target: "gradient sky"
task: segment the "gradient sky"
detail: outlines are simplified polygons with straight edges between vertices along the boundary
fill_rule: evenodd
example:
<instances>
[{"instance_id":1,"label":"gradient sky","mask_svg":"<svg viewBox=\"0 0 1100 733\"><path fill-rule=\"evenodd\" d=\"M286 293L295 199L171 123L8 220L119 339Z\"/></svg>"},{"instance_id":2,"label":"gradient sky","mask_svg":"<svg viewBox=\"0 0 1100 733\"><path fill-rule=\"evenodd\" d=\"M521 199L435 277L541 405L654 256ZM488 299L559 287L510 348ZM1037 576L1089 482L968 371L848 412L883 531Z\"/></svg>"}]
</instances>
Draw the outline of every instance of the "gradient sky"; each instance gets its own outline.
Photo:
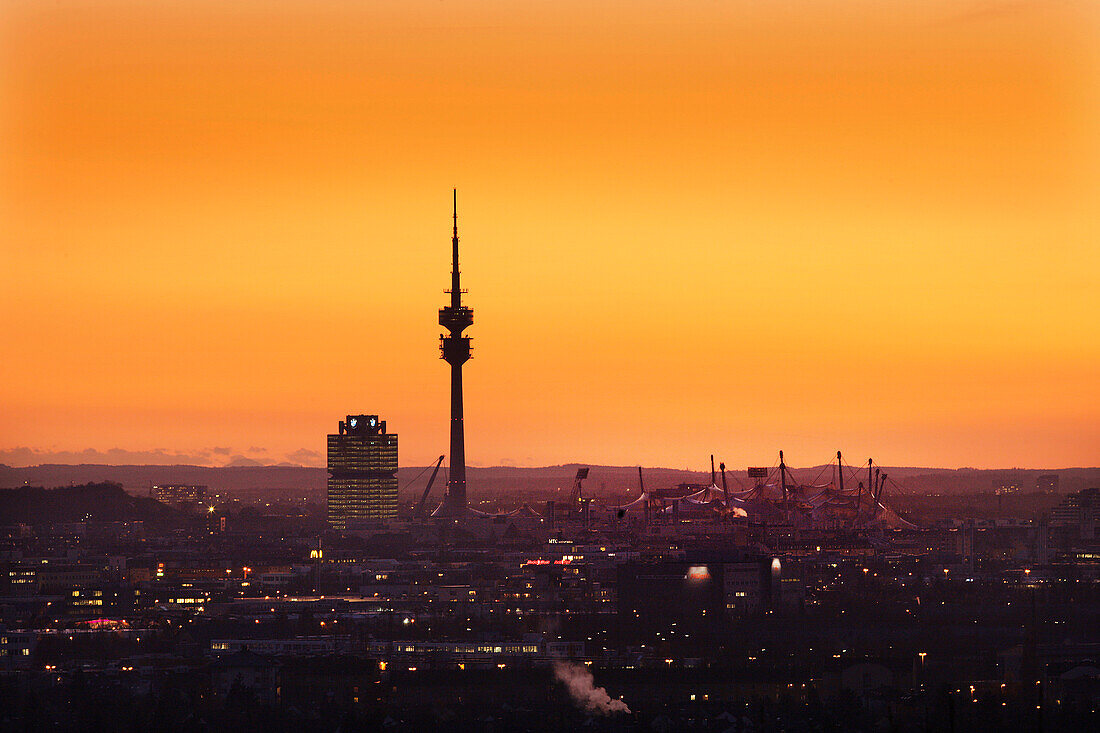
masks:
<instances>
[{"instance_id":1,"label":"gradient sky","mask_svg":"<svg viewBox=\"0 0 1100 733\"><path fill-rule=\"evenodd\" d=\"M1100 464L1100 11L1092 1L968 2L945 0L574 2L564 0L337 2L98 2L6 0L0 7L0 330L0 463L111 456L123 463L173 455L217 465L235 459L320 463L325 434L348 412L380 413L401 436L402 464L424 463L446 450L448 371L438 358L436 317L449 281L450 188L458 186L464 279L475 314L473 359L466 368L467 456L475 465L580 462L703 467L712 451L732 467L770 463L781 447L795 466L825 462L836 449L886 465L1057 467Z\"/></svg>"}]
</instances>

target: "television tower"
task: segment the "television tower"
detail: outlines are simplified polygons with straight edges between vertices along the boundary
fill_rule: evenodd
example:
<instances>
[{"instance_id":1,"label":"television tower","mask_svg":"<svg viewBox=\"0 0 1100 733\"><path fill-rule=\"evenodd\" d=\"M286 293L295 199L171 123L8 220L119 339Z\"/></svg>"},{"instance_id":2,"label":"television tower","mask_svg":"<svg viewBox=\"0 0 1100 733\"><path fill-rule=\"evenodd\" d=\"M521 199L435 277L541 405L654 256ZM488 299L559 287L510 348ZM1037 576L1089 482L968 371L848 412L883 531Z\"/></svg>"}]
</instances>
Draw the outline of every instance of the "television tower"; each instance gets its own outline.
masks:
<instances>
[{"instance_id":1,"label":"television tower","mask_svg":"<svg viewBox=\"0 0 1100 733\"><path fill-rule=\"evenodd\" d=\"M462 335L463 331L473 323L473 314L471 309L462 305L461 296L465 291L461 289L458 250L459 241L457 223L457 189L453 193L454 200L452 248L452 281L450 290L446 291L451 297L450 305L439 310L439 324L448 330L448 335L440 335L441 356L451 367L450 470L446 493L442 503L432 515L439 517L460 517L467 514L466 475L464 440L462 377L462 366L471 356L470 337Z\"/></svg>"}]
</instances>

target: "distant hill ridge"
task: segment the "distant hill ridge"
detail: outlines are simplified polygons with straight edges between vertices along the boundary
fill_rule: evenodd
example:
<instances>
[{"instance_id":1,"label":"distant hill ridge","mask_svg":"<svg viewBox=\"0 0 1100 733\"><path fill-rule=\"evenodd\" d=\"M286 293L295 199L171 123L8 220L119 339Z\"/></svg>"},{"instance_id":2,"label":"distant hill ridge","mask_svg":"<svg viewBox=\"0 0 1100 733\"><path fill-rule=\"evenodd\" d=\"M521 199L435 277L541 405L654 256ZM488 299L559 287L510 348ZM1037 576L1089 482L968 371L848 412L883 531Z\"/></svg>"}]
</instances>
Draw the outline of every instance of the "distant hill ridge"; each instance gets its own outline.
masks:
<instances>
[{"instance_id":1,"label":"distant hill ridge","mask_svg":"<svg viewBox=\"0 0 1100 733\"><path fill-rule=\"evenodd\" d=\"M244 495L256 492L314 497L323 496L327 478L326 469L313 467L261 466L211 467L181 465L151 466L145 465L45 465L26 467L0 466L0 487L41 486L49 487L106 482L120 483L130 494L147 495L150 485L169 483L207 485L213 491L224 491ZM1017 480L1025 492L1034 489L1036 477L1053 472L1060 476L1060 491L1067 492L1100 485L1100 468L1024 469L944 469L913 467L882 467L888 474L908 491L919 492L969 493L990 491L996 480ZM489 495L512 490L551 490L562 487L569 488L578 465L588 465L591 470L586 486L595 491L602 485L609 493L637 490L638 480L636 466L602 466L590 464L564 464L544 467L468 467L468 480L472 492L482 491ZM665 468L642 468L647 488L669 487L679 483L710 483L710 472ZM427 471L412 483L425 467L404 467L398 473L402 493L419 491L427 480ZM832 466L792 468L795 482L828 481L832 474ZM732 487L749 485L745 470L726 471ZM441 474L433 490L435 496L442 492L446 474ZM857 465L854 475L861 481L863 476Z\"/></svg>"}]
</instances>

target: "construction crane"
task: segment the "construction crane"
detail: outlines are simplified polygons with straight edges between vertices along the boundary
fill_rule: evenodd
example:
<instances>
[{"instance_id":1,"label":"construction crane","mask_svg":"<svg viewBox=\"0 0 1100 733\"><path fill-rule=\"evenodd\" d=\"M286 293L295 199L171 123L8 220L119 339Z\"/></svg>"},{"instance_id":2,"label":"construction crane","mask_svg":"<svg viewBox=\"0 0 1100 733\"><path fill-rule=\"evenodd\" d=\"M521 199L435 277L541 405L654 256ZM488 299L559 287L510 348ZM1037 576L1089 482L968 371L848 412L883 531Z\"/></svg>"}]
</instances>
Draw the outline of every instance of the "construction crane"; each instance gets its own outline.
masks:
<instances>
[{"instance_id":1,"label":"construction crane","mask_svg":"<svg viewBox=\"0 0 1100 733\"><path fill-rule=\"evenodd\" d=\"M425 509L427 498L438 473L445 456L441 455L438 459L436 464L419 501L416 507L415 514L416 518L421 518L425 516Z\"/></svg>"}]
</instances>

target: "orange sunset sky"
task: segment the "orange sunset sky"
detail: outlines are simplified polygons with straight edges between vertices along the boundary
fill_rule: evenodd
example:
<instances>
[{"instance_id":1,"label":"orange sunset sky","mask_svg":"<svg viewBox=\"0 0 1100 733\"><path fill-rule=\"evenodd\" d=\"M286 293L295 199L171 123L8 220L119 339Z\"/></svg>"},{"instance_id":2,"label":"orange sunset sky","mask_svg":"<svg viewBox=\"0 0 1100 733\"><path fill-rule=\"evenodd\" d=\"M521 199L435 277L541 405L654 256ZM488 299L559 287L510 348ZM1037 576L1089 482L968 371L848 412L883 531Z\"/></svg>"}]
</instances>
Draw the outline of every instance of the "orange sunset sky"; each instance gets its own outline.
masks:
<instances>
[{"instance_id":1,"label":"orange sunset sky","mask_svg":"<svg viewBox=\"0 0 1100 733\"><path fill-rule=\"evenodd\" d=\"M1062 467L1100 464L1100 6L1086 1L851 0L654 2L646 0L99 2L5 0L0 6L0 335L0 462L18 465L48 461L323 463L324 438L348 412L379 413L400 436L402 464L422 464L447 450L449 369L438 358L437 312L449 282L451 187L458 187L464 282L474 314L474 358L466 368L467 457L472 465L580 462L704 467L711 452L732 467L770 464L781 447L793 465L824 463L837 450L885 465Z\"/></svg>"}]
</instances>

